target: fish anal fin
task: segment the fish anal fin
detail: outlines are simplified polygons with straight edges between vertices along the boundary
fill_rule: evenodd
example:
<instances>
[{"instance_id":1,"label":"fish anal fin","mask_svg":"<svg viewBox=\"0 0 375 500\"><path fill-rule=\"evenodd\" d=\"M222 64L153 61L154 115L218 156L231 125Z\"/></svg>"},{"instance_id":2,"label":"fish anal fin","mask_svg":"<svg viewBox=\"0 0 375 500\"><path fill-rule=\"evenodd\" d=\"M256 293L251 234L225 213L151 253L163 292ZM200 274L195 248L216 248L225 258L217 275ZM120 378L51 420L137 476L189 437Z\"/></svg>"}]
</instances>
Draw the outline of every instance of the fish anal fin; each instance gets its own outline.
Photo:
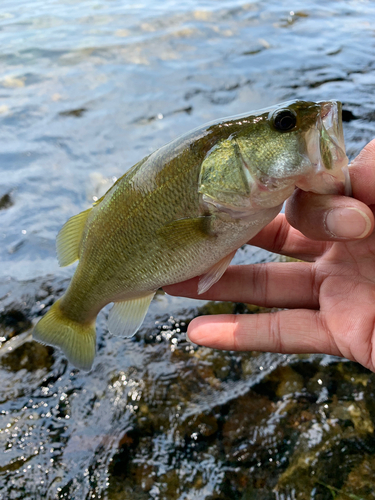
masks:
<instances>
[{"instance_id":1,"label":"fish anal fin","mask_svg":"<svg viewBox=\"0 0 375 500\"><path fill-rule=\"evenodd\" d=\"M199 280L198 287L198 294L202 294L206 292L213 285L220 279L228 267L236 252L236 250L226 256L209 269L208 272L201 276Z\"/></svg>"},{"instance_id":2,"label":"fish anal fin","mask_svg":"<svg viewBox=\"0 0 375 500\"><path fill-rule=\"evenodd\" d=\"M79 259L79 248L84 228L88 217L92 209L91 208L70 218L64 225L58 234L56 240L56 248L58 261L60 266L63 267L67 266Z\"/></svg>"},{"instance_id":3,"label":"fish anal fin","mask_svg":"<svg viewBox=\"0 0 375 500\"><path fill-rule=\"evenodd\" d=\"M152 299L154 296L155 292L150 292L149 294L142 297L113 303L115 304L110 311L108 321L108 329L112 334L124 337L132 337L139 329L143 322Z\"/></svg>"}]
</instances>

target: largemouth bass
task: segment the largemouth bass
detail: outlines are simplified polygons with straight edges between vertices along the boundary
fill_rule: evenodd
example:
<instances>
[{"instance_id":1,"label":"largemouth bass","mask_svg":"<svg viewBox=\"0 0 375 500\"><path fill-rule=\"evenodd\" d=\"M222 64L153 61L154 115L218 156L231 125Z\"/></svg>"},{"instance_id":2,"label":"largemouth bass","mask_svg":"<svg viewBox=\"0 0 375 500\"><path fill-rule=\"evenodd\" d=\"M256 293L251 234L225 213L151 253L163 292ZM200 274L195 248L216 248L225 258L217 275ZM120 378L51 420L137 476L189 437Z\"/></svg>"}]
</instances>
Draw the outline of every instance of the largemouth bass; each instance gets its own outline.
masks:
<instances>
[{"instance_id":1,"label":"largemouth bass","mask_svg":"<svg viewBox=\"0 0 375 500\"><path fill-rule=\"evenodd\" d=\"M109 332L127 337L134 335L141 325L155 292L160 287L200 276L199 293L207 291L225 272L236 250L252 238L279 213L285 200L291 195L295 187L324 194L348 194L348 175L341 117L341 104L335 101L317 102L292 101L270 108L212 122L180 137L143 159L122 176L93 207L69 219L57 236L57 255L60 266L66 266L80 260L67 290L35 327L34 338L43 343L60 347L73 365L84 370L91 369L96 349L95 321L98 313L108 303L114 303L108 318Z\"/></svg>"}]
</instances>

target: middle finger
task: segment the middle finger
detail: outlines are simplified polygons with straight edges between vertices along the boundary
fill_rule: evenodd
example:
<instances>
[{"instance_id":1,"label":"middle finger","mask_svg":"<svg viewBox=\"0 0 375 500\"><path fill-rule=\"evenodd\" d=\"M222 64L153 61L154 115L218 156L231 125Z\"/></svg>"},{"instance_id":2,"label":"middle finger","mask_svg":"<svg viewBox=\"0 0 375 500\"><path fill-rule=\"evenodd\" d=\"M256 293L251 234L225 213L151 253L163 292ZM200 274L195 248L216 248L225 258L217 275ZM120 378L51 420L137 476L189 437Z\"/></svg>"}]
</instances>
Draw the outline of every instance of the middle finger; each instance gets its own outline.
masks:
<instances>
[{"instance_id":1,"label":"middle finger","mask_svg":"<svg viewBox=\"0 0 375 500\"><path fill-rule=\"evenodd\" d=\"M210 288L206 293L199 295L197 290L199 278L195 278L178 284L162 287L169 295L177 295L205 300L231 301L249 303L265 307L319 309L319 303L318 297L319 291L319 286L315 278L315 265L303 262L296 262L292 263L272 263L249 265L230 266L219 281Z\"/></svg>"}]
</instances>

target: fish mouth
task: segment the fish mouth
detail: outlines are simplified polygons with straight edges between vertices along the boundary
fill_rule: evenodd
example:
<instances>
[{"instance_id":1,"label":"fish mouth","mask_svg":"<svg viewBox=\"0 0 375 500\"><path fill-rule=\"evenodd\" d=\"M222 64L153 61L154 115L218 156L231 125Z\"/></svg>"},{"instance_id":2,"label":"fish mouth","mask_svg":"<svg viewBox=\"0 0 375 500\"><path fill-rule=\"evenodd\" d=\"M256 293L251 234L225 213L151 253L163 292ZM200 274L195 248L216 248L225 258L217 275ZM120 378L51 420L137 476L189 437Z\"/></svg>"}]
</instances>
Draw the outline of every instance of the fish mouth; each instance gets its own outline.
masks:
<instances>
[{"instance_id":1,"label":"fish mouth","mask_svg":"<svg viewBox=\"0 0 375 500\"><path fill-rule=\"evenodd\" d=\"M302 178L296 182L296 186L306 191L314 192L320 194L328 194L351 195L351 186L348 168L348 159L345 152L345 146L342 122L342 106L340 102L334 101L324 101L316 103L320 105L320 112L317 116L315 126L306 133L306 152L310 162L311 174Z\"/></svg>"},{"instance_id":2,"label":"fish mouth","mask_svg":"<svg viewBox=\"0 0 375 500\"><path fill-rule=\"evenodd\" d=\"M329 135L331 139L342 152L345 152L345 145L343 132L342 119L342 103L335 101L329 101L327 102L318 102L321 106L321 111L320 116L323 126Z\"/></svg>"}]
</instances>

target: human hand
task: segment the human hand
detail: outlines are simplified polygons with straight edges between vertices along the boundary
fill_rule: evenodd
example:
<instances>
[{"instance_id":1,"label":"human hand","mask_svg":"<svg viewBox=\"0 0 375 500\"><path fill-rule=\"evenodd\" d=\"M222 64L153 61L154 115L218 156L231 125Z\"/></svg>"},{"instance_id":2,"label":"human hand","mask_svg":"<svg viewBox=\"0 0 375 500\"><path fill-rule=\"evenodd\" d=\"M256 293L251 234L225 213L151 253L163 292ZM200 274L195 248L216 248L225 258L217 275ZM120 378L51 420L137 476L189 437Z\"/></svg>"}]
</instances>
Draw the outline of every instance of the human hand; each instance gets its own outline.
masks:
<instances>
[{"instance_id":1,"label":"human hand","mask_svg":"<svg viewBox=\"0 0 375 500\"><path fill-rule=\"evenodd\" d=\"M211 300L243 302L267 307L286 308L285 310L265 314L204 316L193 319L188 328L188 338L194 343L219 349L244 351L253 350L286 353L324 353L341 356L360 363L375 372L375 241L374 224L375 202L375 138L363 150L349 168L354 198L307 193L297 189L287 203L286 214L281 214L248 243L268 250L300 259L306 262L271 263L229 267L223 277L205 293L198 296L197 292L198 278L163 288L169 294Z\"/></svg>"}]
</instances>

